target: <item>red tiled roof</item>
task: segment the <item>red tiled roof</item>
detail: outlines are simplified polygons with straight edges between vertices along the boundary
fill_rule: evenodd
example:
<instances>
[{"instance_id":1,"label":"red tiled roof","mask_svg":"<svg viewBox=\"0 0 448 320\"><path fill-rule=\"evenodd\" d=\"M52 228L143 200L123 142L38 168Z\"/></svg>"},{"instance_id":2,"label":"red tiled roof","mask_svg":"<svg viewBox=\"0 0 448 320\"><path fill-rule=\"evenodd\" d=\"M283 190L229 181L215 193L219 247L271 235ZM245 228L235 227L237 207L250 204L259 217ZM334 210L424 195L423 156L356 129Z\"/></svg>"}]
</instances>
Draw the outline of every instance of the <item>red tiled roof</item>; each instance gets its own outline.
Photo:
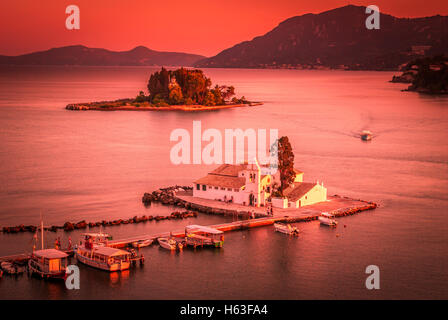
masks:
<instances>
[{"instance_id":1,"label":"red tiled roof","mask_svg":"<svg viewBox=\"0 0 448 320\"><path fill-rule=\"evenodd\" d=\"M291 186L285 189L283 193L287 197L289 201L296 201L303 197L305 195L313 188L317 185L317 183L301 182L299 183L295 183Z\"/></svg>"},{"instance_id":2,"label":"red tiled roof","mask_svg":"<svg viewBox=\"0 0 448 320\"><path fill-rule=\"evenodd\" d=\"M208 175L197 180L193 182L197 184L198 184L214 186L220 187L231 188L240 188L245 185L245 178L242 177L228 176L212 174L208 174Z\"/></svg>"}]
</instances>

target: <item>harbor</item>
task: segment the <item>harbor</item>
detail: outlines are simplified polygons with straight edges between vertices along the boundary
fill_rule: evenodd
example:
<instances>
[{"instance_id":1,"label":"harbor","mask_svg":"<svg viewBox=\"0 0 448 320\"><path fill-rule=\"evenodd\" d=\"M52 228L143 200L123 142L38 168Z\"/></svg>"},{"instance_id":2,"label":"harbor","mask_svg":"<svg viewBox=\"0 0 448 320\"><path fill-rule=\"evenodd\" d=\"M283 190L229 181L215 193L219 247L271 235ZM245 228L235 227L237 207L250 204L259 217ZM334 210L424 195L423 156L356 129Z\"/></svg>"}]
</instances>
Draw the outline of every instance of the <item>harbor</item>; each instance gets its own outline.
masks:
<instances>
[{"instance_id":1,"label":"harbor","mask_svg":"<svg viewBox=\"0 0 448 320\"><path fill-rule=\"evenodd\" d=\"M328 198L328 201L293 210L276 208L272 215L266 214L266 207L253 207L248 209L246 206L205 199L194 198L191 191L184 188L169 187L160 189L156 193L164 195L156 198L163 198L167 205L175 205L193 210L202 214L210 214L228 216L232 216L235 221L210 225L204 227L223 232L246 230L253 228L272 226L276 223L297 223L318 220L322 213L329 212L335 217L341 217L358 213L363 211L375 209L377 205L376 203L348 198L335 195ZM127 238L118 239L107 241L107 246L114 248L127 248L132 247L134 243L143 242L156 243L159 238L174 238L181 239L186 237L185 228L165 232L144 234ZM23 264L27 262L31 257L33 253L17 253L19 254L0 257L0 262L7 262ZM60 250L72 257L74 253L73 248L65 248ZM253 212L256 218L249 218ZM174 191L182 188L183 191Z\"/></svg>"}]
</instances>

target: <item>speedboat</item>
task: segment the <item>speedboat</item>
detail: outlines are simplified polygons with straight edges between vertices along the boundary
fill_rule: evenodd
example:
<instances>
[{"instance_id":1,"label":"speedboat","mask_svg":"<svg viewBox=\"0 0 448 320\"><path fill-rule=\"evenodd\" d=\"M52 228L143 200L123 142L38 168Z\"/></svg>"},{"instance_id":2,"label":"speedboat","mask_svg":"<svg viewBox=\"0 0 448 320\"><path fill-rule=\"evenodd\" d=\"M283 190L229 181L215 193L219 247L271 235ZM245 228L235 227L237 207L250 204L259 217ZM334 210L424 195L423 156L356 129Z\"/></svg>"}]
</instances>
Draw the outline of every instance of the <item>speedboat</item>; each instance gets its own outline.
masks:
<instances>
[{"instance_id":1,"label":"speedboat","mask_svg":"<svg viewBox=\"0 0 448 320\"><path fill-rule=\"evenodd\" d=\"M372 132L368 130L363 130L360 135L362 140L364 141L368 141L372 140Z\"/></svg>"},{"instance_id":2,"label":"speedboat","mask_svg":"<svg viewBox=\"0 0 448 320\"><path fill-rule=\"evenodd\" d=\"M183 245L175 240L171 238L158 238L158 242L162 248L164 248L173 251L177 249L181 250L183 249Z\"/></svg>"},{"instance_id":3,"label":"speedboat","mask_svg":"<svg viewBox=\"0 0 448 320\"><path fill-rule=\"evenodd\" d=\"M148 246L152 244L153 243L153 239L149 239L145 240L141 240L133 242L132 245L135 248L140 248Z\"/></svg>"},{"instance_id":4,"label":"speedboat","mask_svg":"<svg viewBox=\"0 0 448 320\"><path fill-rule=\"evenodd\" d=\"M289 224L274 223L274 225L275 231L290 235L298 236L299 234L299 229L298 229L295 227L293 227Z\"/></svg>"},{"instance_id":5,"label":"speedboat","mask_svg":"<svg viewBox=\"0 0 448 320\"><path fill-rule=\"evenodd\" d=\"M28 262L28 273L31 275L35 275L43 279L57 279L66 280L66 274L67 260L68 254L59 250L53 249L44 249L42 250L34 251L31 257Z\"/></svg>"},{"instance_id":6,"label":"speedboat","mask_svg":"<svg viewBox=\"0 0 448 320\"><path fill-rule=\"evenodd\" d=\"M324 225L331 226L336 226L338 222L334 219L334 215L327 212L322 212L318 219L319 219L320 223Z\"/></svg>"}]
</instances>

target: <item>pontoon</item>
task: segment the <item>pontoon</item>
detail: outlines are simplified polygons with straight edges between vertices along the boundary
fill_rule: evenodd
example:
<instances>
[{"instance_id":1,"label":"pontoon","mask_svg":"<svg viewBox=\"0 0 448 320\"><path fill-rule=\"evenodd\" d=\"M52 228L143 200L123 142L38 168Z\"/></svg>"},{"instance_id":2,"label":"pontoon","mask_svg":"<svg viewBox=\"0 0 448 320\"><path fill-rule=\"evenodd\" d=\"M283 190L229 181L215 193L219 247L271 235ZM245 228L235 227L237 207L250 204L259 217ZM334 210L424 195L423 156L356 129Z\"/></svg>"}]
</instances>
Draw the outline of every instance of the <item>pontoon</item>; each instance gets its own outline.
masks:
<instances>
[{"instance_id":1,"label":"pontoon","mask_svg":"<svg viewBox=\"0 0 448 320\"><path fill-rule=\"evenodd\" d=\"M190 225L185 227L185 236L186 246L190 245L195 247L199 246L204 247L202 246L222 247L224 243L224 232L213 228L204 226L196 225Z\"/></svg>"}]
</instances>

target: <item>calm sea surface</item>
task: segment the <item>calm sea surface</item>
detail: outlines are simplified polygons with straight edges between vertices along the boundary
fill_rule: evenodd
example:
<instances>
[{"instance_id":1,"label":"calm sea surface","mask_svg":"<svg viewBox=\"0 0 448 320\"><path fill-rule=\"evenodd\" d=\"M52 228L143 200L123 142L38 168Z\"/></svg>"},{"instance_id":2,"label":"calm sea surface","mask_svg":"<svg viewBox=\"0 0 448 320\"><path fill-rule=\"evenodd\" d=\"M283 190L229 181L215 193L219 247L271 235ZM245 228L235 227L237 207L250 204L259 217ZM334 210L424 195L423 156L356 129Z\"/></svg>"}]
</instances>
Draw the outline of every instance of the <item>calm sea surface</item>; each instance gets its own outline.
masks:
<instances>
[{"instance_id":1,"label":"calm sea surface","mask_svg":"<svg viewBox=\"0 0 448 320\"><path fill-rule=\"evenodd\" d=\"M174 254L155 246L143 249L147 264L127 272L110 274L80 265L82 289L69 291L62 284L30 279L25 276L0 278L0 299L360 299L448 298L448 130L448 97L431 97L400 91L405 85L388 83L392 72L365 72L209 69L205 72L215 83L235 85L239 96L266 102L263 106L199 113L153 112L76 112L63 109L69 103L132 97L145 87L153 68L46 67L0 69L0 227L21 224L38 224L41 211L46 225L60 225L67 221L99 221L145 215L167 215L174 209L156 205L146 208L141 203L142 194L160 187L178 184L189 184L216 166L171 165L169 133L176 128L191 129L193 120L201 120L203 129L248 128L276 128L291 140L295 154L295 166L305 172L305 181L323 181L330 195L337 194L378 202L381 206L376 210L338 219L340 223L336 229L323 228L316 222L296 224L302 231L301 238L295 239L274 232L272 226L227 234L223 250L189 250ZM232 219L201 214L196 218L106 228L116 239L133 235L180 229L187 224L215 224ZM0 256L31 250L32 234L0 234ZM381 270L381 290L365 289L365 267L374 264ZM78 239L80 233L46 232L47 246L51 246L56 237ZM364 143L354 136L364 129L370 130L376 135L371 143Z\"/></svg>"}]
</instances>

